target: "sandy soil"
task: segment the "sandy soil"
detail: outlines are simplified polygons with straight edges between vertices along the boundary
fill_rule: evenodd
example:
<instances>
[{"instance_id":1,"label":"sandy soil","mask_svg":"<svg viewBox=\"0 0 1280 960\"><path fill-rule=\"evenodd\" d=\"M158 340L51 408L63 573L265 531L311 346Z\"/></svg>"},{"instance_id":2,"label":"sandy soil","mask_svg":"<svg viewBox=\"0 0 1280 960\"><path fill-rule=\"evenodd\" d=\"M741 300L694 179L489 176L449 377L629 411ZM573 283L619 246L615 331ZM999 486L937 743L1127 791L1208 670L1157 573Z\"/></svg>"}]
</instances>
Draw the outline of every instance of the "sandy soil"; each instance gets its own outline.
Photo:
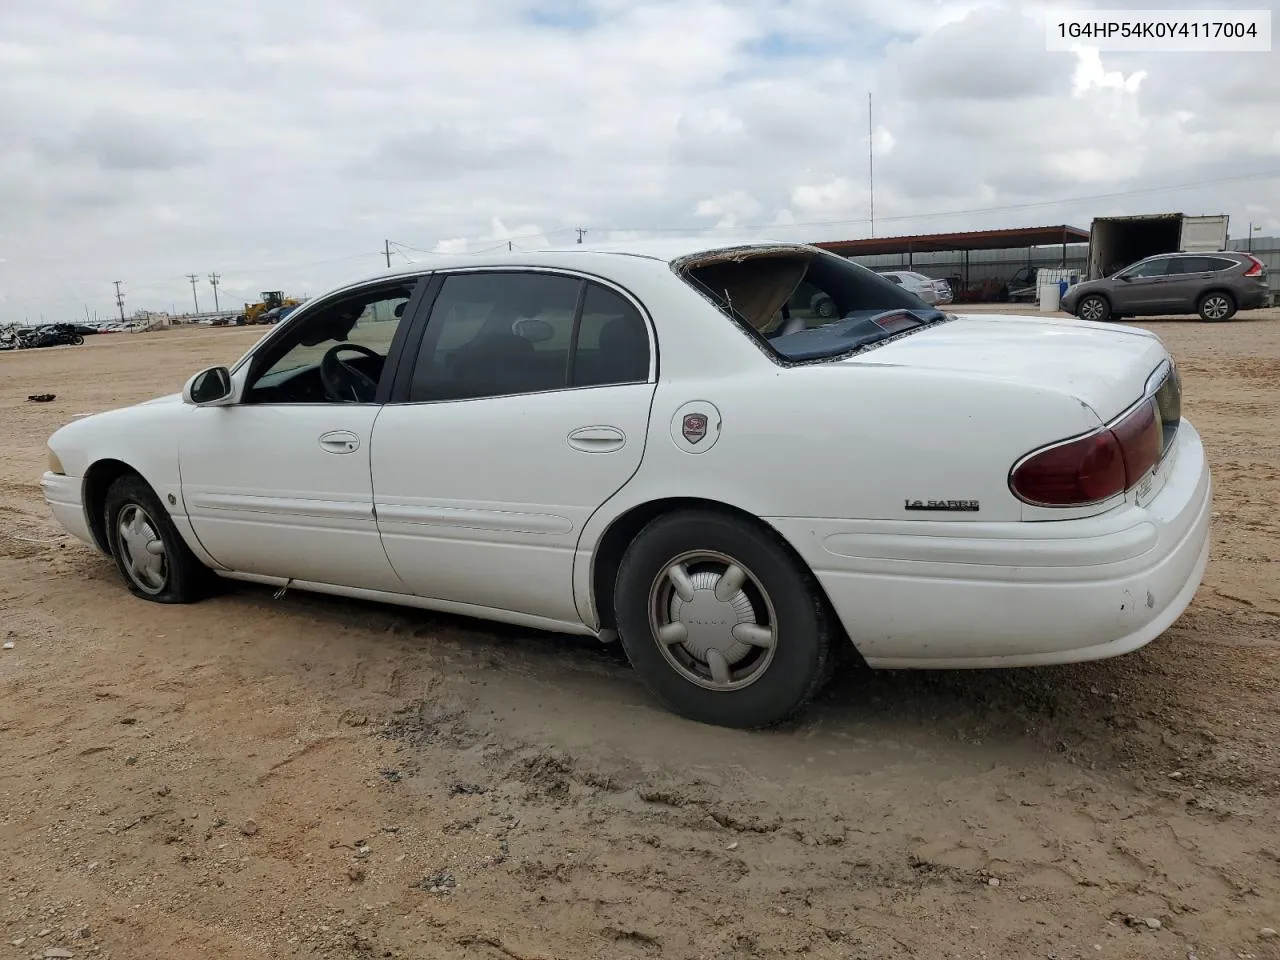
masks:
<instances>
[{"instance_id":1,"label":"sandy soil","mask_svg":"<svg viewBox=\"0 0 1280 960\"><path fill-rule=\"evenodd\" d=\"M0 355L0 415L5 425L0 487L0 631L13 647L0 653L0 957L132 958L699 958L1112 957L1280 958L1280 887L1280 543L1280 317L1271 311L1216 327L1189 320L1150 323L1172 346L1184 369L1187 412L1206 437L1217 481L1215 547L1205 586L1167 635L1127 658L1069 668L933 674L844 672L802 720L783 730L748 735L685 723L655 706L611 647L390 607L240 586L198 606L165 609L129 597L109 561L60 536L38 494L47 434L74 415L174 391L191 371L238 356L261 333L251 328L101 336L80 347Z\"/></svg>"}]
</instances>

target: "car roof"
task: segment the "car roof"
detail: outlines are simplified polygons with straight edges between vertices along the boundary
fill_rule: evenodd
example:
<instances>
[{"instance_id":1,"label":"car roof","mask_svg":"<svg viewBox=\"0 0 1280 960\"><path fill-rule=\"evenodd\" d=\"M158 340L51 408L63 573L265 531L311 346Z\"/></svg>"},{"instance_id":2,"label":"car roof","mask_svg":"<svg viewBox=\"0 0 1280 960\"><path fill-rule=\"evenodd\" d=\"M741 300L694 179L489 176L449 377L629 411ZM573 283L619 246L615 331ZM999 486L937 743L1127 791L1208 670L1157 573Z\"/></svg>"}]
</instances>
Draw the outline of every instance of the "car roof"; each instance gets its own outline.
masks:
<instances>
[{"instance_id":1,"label":"car roof","mask_svg":"<svg viewBox=\"0 0 1280 960\"><path fill-rule=\"evenodd\" d=\"M1243 257L1244 255L1236 251L1217 250L1213 251L1177 251L1150 255L1143 260L1151 260L1165 258L1208 257Z\"/></svg>"},{"instance_id":2,"label":"car roof","mask_svg":"<svg viewBox=\"0 0 1280 960\"><path fill-rule=\"evenodd\" d=\"M411 276L429 271L481 266L516 267L558 266L566 268L600 266L609 259L621 256L646 259L667 264L691 255L734 249L767 248L822 253L820 248L798 241L749 240L701 237L686 237L571 244L525 251L489 251L478 253L432 254L408 264L373 274L353 283L404 276Z\"/></svg>"}]
</instances>

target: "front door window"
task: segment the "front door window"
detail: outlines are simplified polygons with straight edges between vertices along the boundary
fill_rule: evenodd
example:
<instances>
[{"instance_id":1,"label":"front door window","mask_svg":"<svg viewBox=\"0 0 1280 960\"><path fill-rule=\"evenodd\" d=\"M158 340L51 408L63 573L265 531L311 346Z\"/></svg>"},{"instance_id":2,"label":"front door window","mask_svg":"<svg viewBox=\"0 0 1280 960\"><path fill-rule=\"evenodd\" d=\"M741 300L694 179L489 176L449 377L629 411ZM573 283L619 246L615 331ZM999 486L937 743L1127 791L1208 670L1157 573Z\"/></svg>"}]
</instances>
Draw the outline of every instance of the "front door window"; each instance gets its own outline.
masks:
<instances>
[{"instance_id":1,"label":"front door window","mask_svg":"<svg viewBox=\"0 0 1280 960\"><path fill-rule=\"evenodd\" d=\"M268 345L263 358L256 363L242 402L253 404L278 403L374 403L392 342L417 282L412 278L401 283L368 289L299 314L295 323L281 333L278 342Z\"/></svg>"}]
</instances>

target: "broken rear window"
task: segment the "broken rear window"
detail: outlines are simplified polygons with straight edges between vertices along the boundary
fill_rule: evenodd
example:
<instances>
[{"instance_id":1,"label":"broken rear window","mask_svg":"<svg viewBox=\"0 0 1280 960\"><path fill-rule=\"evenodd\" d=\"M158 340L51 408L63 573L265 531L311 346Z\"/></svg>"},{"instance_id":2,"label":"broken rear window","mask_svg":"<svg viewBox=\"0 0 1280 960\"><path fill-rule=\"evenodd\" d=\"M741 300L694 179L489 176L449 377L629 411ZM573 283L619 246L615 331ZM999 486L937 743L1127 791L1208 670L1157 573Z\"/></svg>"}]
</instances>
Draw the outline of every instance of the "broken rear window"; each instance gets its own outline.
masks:
<instances>
[{"instance_id":1,"label":"broken rear window","mask_svg":"<svg viewBox=\"0 0 1280 960\"><path fill-rule=\"evenodd\" d=\"M821 360L842 356L918 327L946 319L946 315L887 278L837 255L805 247L759 246L718 250L686 257L673 264L678 274L715 303L727 315L742 326L779 359L797 361Z\"/></svg>"}]
</instances>

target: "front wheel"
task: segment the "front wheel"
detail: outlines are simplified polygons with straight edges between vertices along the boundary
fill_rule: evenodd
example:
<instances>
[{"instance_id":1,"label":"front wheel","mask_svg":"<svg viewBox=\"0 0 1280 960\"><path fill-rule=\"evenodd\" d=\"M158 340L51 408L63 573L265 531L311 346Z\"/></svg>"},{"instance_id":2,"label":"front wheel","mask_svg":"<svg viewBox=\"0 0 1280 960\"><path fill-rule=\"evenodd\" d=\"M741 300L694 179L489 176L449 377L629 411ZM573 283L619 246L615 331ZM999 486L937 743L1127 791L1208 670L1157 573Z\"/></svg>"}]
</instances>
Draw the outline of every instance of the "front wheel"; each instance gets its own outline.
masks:
<instances>
[{"instance_id":1,"label":"front wheel","mask_svg":"<svg viewBox=\"0 0 1280 960\"><path fill-rule=\"evenodd\" d=\"M105 503L105 522L113 558L130 591L141 598L162 603L187 603L202 598L211 575L183 541L163 505L151 487L137 474L128 474L116 480L108 491Z\"/></svg>"},{"instance_id":2,"label":"front wheel","mask_svg":"<svg viewBox=\"0 0 1280 960\"><path fill-rule=\"evenodd\" d=\"M1236 311L1236 305L1233 299L1229 294L1218 292L1212 292L1201 297L1197 305L1197 311L1201 319L1206 322L1222 322L1230 319Z\"/></svg>"},{"instance_id":3,"label":"front wheel","mask_svg":"<svg viewBox=\"0 0 1280 960\"><path fill-rule=\"evenodd\" d=\"M727 515L710 511L688 510L662 516L645 527L625 553L616 581L614 601L620 638L630 661L647 688L677 714L701 722L738 728L757 728L776 724L799 712L821 687L828 675L831 631L827 609L812 578L769 531Z\"/></svg>"},{"instance_id":4,"label":"front wheel","mask_svg":"<svg viewBox=\"0 0 1280 960\"><path fill-rule=\"evenodd\" d=\"M1103 297L1095 295L1085 297L1078 305L1076 314L1079 319L1092 322L1106 322L1111 316L1110 304Z\"/></svg>"}]
</instances>

